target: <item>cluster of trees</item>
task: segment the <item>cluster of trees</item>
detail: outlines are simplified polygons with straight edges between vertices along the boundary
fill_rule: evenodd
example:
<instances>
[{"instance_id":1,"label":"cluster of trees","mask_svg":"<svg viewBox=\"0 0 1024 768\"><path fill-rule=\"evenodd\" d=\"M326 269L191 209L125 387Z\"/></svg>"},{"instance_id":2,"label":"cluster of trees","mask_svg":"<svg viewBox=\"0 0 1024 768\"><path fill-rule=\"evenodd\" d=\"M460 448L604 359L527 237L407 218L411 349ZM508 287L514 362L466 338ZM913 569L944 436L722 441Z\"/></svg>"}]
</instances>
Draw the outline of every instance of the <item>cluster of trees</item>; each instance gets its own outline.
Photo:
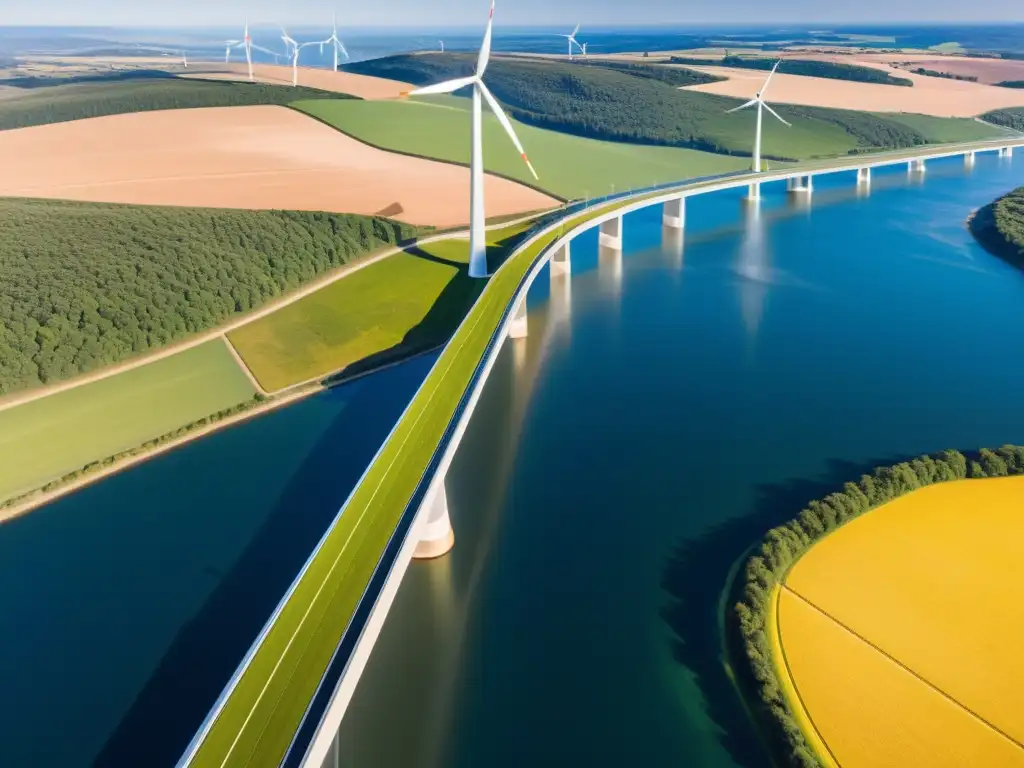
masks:
<instances>
[{"instance_id":1,"label":"cluster of trees","mask_svg":"<svg viewBox=\"0 0 1024 768\"><path fill-rule=\"evenodd\" d=\"M978 82L978 76L962 75L929 69L921 67L911 70L916 74L933 77L972 82Z\"/></svg>"},{"instance_id":2,"label":"cluster of trees","mask_svg":"<svg viewBox=\"0 0 1024 768\"><path fill-rule=\"evenodd\" d=\"M157 76L141 76L134 72L130 78L122 75L113 78L70 83L55 77L46 84L35 83L23 93L0 100L0 130L17 128L117 114L183 108L237 106L266 104L285 105L300 99L323 98L329 95L318 89L254 83L207 81L168 77L161 73ZM335 98L352 98L336 94L328 94Z\"/></svg>"},{"instance_id":3,"label":"cluster of trees","mask_svg":"<svg viewBox=\"0 0 1024 768\"><path fill-rule=\"evenodd\" d=\"M215 326L235 314L243 313L369 251L410 238L416 231L410 226L382 218L327 213L174 208L8 199L0 201L0 352L0 394L50 383L113 364Z\"/></svg>"},{"instance_id":4,"label":"cluster of trees","mask_svg":"<svg viewBox=\"0 0 1024 768\"><path fill-rule=\"evenodd\" d=\"M502 56L492 61L487 72L488 85L512 116L527 124L584 137L631 143L685 147L727 154L749 155L753 118L748 114L727 116L726 111L737 104L735 100L706 93L677 90L678 84L691 76L681 69L662 67L668 75L653 74L659 65L609 65L594 60L585 64ZM783 111L807 130L823 123L840 127L851 139L840 151L902 148L927 143L927 137L907 125L870 113L829 109L787 106ZM419 86L473 73L476 58L466 54L398 55L344 66L347 71L402 80ZM783 149L765 157L782 160L800 159L803 155L787 155Z\"/></svg>"},{"instance_id":5,"label":"cluster of trees","mask_svg":"<svg viewBox=\"0 0 1024 768\"><path fill-rule=\"evenodd\" d=\"M1024 88L1024 80L1010 80L1006 81L1001 81L995 84L1001 87L1014 88L1019 89Z\"/></svg>"},{"instance_id":6,"label":"cluster of trees","mask_svg":"<svg viewBox=\"0 0 1024 768\"><path fill-rule=\"evenodd\" d=\"M1024 131L1024 108L1016 107L989 111L981 115L981 119L987 122L1012 129L1018 131Z\"/></svg>"},{"instance_id":7,"label":"cluster of trees","mask_svg":"<svg viewBox=\"0 0 1024 768\"><path fill-rule=\"evenodd\" d=\"M808 505L795 519L768 532L759 549L746 563L742 596L734 609L734 615L764 710L775 722L786 745L791 763L802 768L819 768L819 762L805 739L788 701L782 692L772 659L772 652L766 623L772 621L772 595L793 565L819 540L864 513L916 489L941 482L970 478L1000 477L1024 474L1024 446L1005 446L995 450L983 449L970 457L953 450L878 469L854 482L847 482L842 489Z\"/></svg>"},{"instance_id":8,"label":"cluster of trees","mask_svg":"<svg viewBox=\"0 0 1024 768\"><path fill-rule=\"evenodd\" d=\"M723 81L725 78L687 68L614 61L598 61L583 59L577 59L569 66L594 66L622 72L639 77L655 79L677 88L688 86L700 85Z\"/></svg>"},{"instance_id":9,"label":"cluster of trees","mask_svg":"<svg viewBox=\"0 0 1024 768\"><path fill-rule=\"evenodd\" d=\"M787 58L782 60L777 71L786 74L880 84L913 87L913 81L906 78L895 77L884 71L870 67L833 62ZM692 65L721 66L770 71L778 59L760 57L726 56L721 59L695 59L679 57L671 57L670 61L677 64Z\"/></svg>"},{"instance_id":10,"label":"cluster of trees","mask_svg":"<svg viewBox=\"0 0 1024 768\"><path fill-rule=\"evenodd\" d=\"M977 211L970 220L969 228L978 241L989 250L1017 267L1024 268L1024 186L1007 194Z\"/></svg>"}]
</instances>

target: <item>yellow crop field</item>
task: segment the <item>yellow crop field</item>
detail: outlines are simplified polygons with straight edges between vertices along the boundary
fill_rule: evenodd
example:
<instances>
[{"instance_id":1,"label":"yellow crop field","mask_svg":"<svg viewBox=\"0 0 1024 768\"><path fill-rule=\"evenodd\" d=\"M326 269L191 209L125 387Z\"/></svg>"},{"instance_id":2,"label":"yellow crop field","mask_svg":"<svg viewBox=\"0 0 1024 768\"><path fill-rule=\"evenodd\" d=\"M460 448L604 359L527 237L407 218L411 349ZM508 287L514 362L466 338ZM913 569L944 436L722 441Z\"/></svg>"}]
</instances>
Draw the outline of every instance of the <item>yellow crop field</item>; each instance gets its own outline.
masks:
<instances>
[{"instance_id":1,"label":"yellow crop field","mask_svg":"<svg viewBox=\"0 0 1024 768\"><path fill-rule=\"evenodd\" d=\"M917 490L856 519L819 543L798 561L787 578L787 587L957 702L1020 744L1024 742L1024 620L1024 579L1019 578L1024 560L1024 476L947 482ZM804 653L812 653L802 631L784 631L786 656L805 666ZM831 667L855 668L828 642L819 642L828 655L822 675ZM887 707L895 693L877 682L872 684L871 706ZM922 717L911 708L892 712L895 722ZM1010 765L993 759L984 765ZM861 658L867 650L850 651ZM801 642L802 652L789 644ZM929 730L939 732L937 721ZM871 732L871 728L848 729Z\"/></svg>"},{"instance_id":2,"label":"yellow crop field","mask_svg":"<svg viewBox=\"0 0 1024 768\"><path fill-rule=\"evenodd\" d=\"M786 664L796 690L813 723L842 768L905 768L913 765L932 768L1024 768L1024 750L913 675L784 587L779 595L778 616Z\"/></svg>"}]
</instances>

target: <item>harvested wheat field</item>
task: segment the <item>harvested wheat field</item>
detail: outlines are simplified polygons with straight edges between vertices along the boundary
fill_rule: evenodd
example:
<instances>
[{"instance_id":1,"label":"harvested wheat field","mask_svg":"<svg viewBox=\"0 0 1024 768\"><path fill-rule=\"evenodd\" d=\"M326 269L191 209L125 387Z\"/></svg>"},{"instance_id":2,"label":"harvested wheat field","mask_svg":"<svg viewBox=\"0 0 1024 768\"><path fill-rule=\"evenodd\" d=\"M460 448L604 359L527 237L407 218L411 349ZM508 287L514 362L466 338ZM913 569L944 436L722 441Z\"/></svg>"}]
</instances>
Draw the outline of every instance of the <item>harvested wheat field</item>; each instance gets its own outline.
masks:
<instances>
[{"instance_id":1,"label":"harvested wheat field","mask_svg":"<svg viewBox=\"0 0 1024 768\"><path fill-rule=\"evenodd\" d=\"M933 52L912 54L902 53L897 54L861 53L848 57L808 56L804 58L834 59L843 63L883 66L896 62L899 66L912 69L920 67L930 70L964 76L973 76L978 78L978 82L990 84L1010 80L1024 80L1024 60L980 58L965 56L938 56Z\"/></svg>"},{"instance_id":2,"label":"harvested wheat field","mask_svg":"<svg viewBox=\"0 0 1024 768\"><path fill-rule=\"evenodd\" d=\"M371 100L397 98L404 92L411 90L414 86L398 81L346 72L299 66L298 71L298 81L299 85L331 92L341 93ZM229 63L214 67L203 65L205 71L184 76L207 79L239 81L247 79L247 65L243 63ZM265 64L254 64L254 78L257 82L292 85L292 70L290 66Z\"/></svg>"},{"instance_id":3,"label":"harvested wheat field","mask_svg":"<svg viewBox=\"0 0 1024 768\"><path fill-rule=\"evenodd\" d=\"M914 87L908 87L782 74L776 74L772 80L769 98L770 102L881 112L902 112L944 117L973 117L991 110L1024 105L1024 90L913 74L904 70L866 62L859 62L888 72L894 76L914 80ZM687 87L692 90L746 99L753 97L763 83L767 74L763 71L713 66L698 66L693 69L728 78L724 81ZM831 61L831 57L806 56L801 58L824 58Z\"/></svg>"},{"instance_id":4,"label":"harvested wheat field","mask_svg":"<svg viewBox=\"0 0 1024 768\"><path fill-rule=\"evenodd\" d=\"M829 751L825 762L848 768L1023 768L1024 752L1020 747L843 628L785 588L779 596L779 618L782 641L791 678L800 700Z\"/></svg>"},{"instance_id":5,"label":"harvested wheat field","mask_svg":"<svg viewBox=\"0 0 1024 768\"><path fill-rule=\"evenodd\" d=\"M0 132L0 195L124 203L253 209L317 210L363 214L380 214L418 225L455 226L468 222L469 169L374 149L296 111L276 105L176 110L117 115ZM485 182L488 215L493 217L553 207L557 201L533 189L489 175Z\"/></svg>"},{"instance_id":6,"label":"harvested wheat field","mask_svg":"<svg viewBox=\"0 0 1024 768\"><path fill-rule=\"evenodd\" d=\"M1019 650L1024 638L1024 582L1018 577L1024 554L1024 476L944 483L917 490L856 519L814 546L793 568L780 595L779 629L786 662L809 718L844 768L881 765L1024 766L1024 657Z\"/></svg>"}]
</instances>

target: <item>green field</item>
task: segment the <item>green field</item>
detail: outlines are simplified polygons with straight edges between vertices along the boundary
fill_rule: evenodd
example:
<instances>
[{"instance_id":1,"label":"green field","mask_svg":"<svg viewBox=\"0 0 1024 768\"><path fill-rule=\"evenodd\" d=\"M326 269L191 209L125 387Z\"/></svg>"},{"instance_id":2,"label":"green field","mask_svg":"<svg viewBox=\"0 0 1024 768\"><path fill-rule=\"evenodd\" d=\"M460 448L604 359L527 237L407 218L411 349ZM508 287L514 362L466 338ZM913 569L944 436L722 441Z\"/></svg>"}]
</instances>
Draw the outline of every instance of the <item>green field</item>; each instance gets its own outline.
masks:
<instances>
[{"instance_id":1,"label":"green field","mask_svg":"<svg viewBox=\"0 0 1024 768\"><path fill-rule=\"evenodd\" d=\"M19 93L6 93L0 101L0 130L32 126L108 115L170 109L268 104L283 105L300 98L324 98L327 94L315 89L291 86L198 80L135 73L128 76L69 83L63 78L41 79L33 78L31 83L23 83L24 79L0 80L0 85L18 87L19 83L25 85ZM348 99L355 98L333 93L331 98Z\"/></svg>"},{"instance_id":2,"label":"green field","mask_svg":"<svg viewBox=\"0 0 1024 768\"><path fill-rule=\"evenodd\" d=\"M440 345L448 339L482 290L484 282L467 277L468 240L460 239L427 243L375 262L282 309L232 332L228 337L264 389L272 392L304 381L333 374L344 378ZM522 223L488 233L489 247L504 252L526 226ZM494 252L491 260L496 264L500 254Z\"/></svg>"},{"instance_id":3,"label":"green field","mask_svg":"<svg viewBox=\"0 0 1024 768\"><path fill-rule=\"evenodd\" d=\"M690 77L687 70L656 65L625 66L593 60L586 63L497 56L487 69L487 85L511 117L524 124L576 136L633 145L685 148L730 155L750 156L757 113L753 109L728 115L728 110L741 104L740 100L677 87L678 76ZM766 115L762 156L771 161L802 161L854 153L911 147L937 141L934 137L879 113L790 105L775 105L778 112L793 125L789 128ZM472 55L434 54L392 56L348 65L344 69L368 75L390 76L417 86L471 74L475 65ZM850 78L859 72L857 68L841 70Z\"/></svg>"},{"instance_id":4,"label":"green field","mask_svg":"<svg viewBox=\"0 0 1024 768\"><path fill-rule=\"evenodd\" d=\"M749 168L749 159L680 148L637 145L588 139L525 125L514 121L516 131L539 175L541 181L535 182L497 121L488 111L484 114L484 157L487 170L535 186L564 199L602 196L614 189L637 188L670 181ZM421 100L399 101L300 101L293 106L361 140L380 148L468 165L470 146L470 122L468 112L462 108L463 98L431 102ZM766 131L766 145L776 133Z\"/></svg>"},{"instance_id":5,"label":"green field","mask_svg":"<svg viewBox=\"0 0 1024 768\"><path fill-rule=\"evenodd\" d=\"M8 289L0 293L0 394L50 384L129 359L216 326L377 249L409 239L417 229L383 218L331 213L140 206L23 199L0 199L0 280Z\"/></svg>"},{"instance_id":6,"label":"green field","mask_svg":"<svg viewBox=\"0 0 1024 768\"><path fill-rule=\"evenodd\" d=\"M129 371L0 412L0 500L34 489L86 465L134 447L204 417L252 398L255 392L248 378L237 364L222 340L218 339Z\"/></svg>"},{"instance_id":7,"label":"green field","mask_svg":"<svg viewBox=\"0 0 1024 768\"><path fill-rule=\"evenodd\" d=\"M926 136L930 143L954 143L980 141L996 138L1007 133L996 128L980 123L972 118L943 118L924 115L904 113L883 113L890 120L901 123Z\"/></svg>"}]
</instances>

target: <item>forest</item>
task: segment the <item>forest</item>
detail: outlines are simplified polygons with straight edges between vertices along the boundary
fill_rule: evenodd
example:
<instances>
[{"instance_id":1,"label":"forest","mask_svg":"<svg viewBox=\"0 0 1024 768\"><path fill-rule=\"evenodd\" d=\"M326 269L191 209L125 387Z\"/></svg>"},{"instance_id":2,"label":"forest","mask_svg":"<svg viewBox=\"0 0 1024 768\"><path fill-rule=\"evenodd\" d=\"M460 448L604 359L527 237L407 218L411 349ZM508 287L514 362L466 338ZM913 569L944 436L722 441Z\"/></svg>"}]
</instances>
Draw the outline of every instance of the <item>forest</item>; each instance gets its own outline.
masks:
<instances>
[{"instance_id":1,"label":"forest","mask_svg":"<svg viewBox=\"0 0 1024 768\"><path fill-rule=\"evenodd\" d=\"M1024 80L1009 80L1007 81L1001 81L995 84L1000 87L1004 87L1011 88L1020 89L1024 88Z\"/></svg>"},{"instance_id":2,"label":"forest","mask_svg":"<svg viewBox=\"0 0 1024 768\"><path fill-rule=\"evenodd\" d=\"M0 281L5 287L0 296L0 394L52 383L145 353L217 325L234 315L245 312L367 252L411 238L414 228L382 218L326 213L154 207L3 198L0 202Z\"/></svg>"},{"instance_id":3,"label":"forest","mask_svg":"<svg viewBox=\"0 0 1024 768\"><path fill-rule=\"evenodd\" d=\"M1020 107L1013 107L990 111L981 115L981 119L987 122L1017 131L1024 131L1024 108Z\"/></svg>"},{"instance_id":4,"label":"forest","mask_svg":"<svg viewBox=\"0 0 1024 768\"><path fill-rule=\"evenodd\" d=\"M159 76L140 76L132 76L68 83L57 78L51 79L52 85L33 84L22 93L0 99L0 130L5 130L117 114L181 108L239 106L269 104L284 105L303 98L353 98L309 88L255 83L208 81Z\"/></svg>"},{"instance_id":5,"label":"forest","mask_svg":"<svg viewBox=\"0 0 1024 768\"><path fill-rule=\"evenodd\" d=\"M994 450L984 449L969 456L951 449L933 456L927 455L892 466L881 467L820 500L811 502L796 518L768 532L756 553L746 562L741 598L734 608L735 620L762 708L762 714L777 726L775 734L791 764L800 768L819 768L819 762L805 738L781 689L772 659L770 640L765 623L772 618L772 595L793 565L820 539L864 513L916 489L940 482L969 478L1001 477L1024 474L1024 447L1006 446Z\"/></svg>"},{"instance_id":6,"label":"forest","mask_svg":"<svg viewBox=\"0 0 1024 768\"><path fill-rule=\"evenodd\" d=\"M975 212L969 222L969 229L978 241L991 252L999 256L1019 268L1024 268L1024 186L1005 195Z\"/></svg>"},{"instance_id":7,"label":"forest","mask_svg":"<svg viewBox=\"0 0 1024 768\"><path fill-rule=\"evenodd\" d=\"M576 63L497 56L487 70L487 85L514 118L528 124L584 137L632 143L684 147L727 154L750 155L749 119L725 113L738 102L723 96L683 90L648 73L649 66L608 68L599 62ZM902 148L927 143L927 137L910 126L871 113L786 105L781 111L806 134L816 131L835 136L836 128L846 134L844 151ZM347 71L401 80L418 86L472 74L476 58L468 54L397 55L341 67ZM767 159L794 160L808 156L796 136L787 146L778 141L763 154Z\"/></svg>"},{"instance_id":8,"label":"forest","mask_svg":"<svg viewBox=\"0 0 1024 768\"><path fill-rule=\"evenodd\" d=\"M785 58L781 60L777 71L784 74L909 87L913 87L913 81L906 78L895 77L882 70L865 66L823 61ZM695 59L683 57L671 57L670 62L674 64L729 67L770 71L778 60L771 58L735 56L728 55L721 59Z\"/></svg>"},{"instance_id":9,"label":"forest","mask_svg":"<svg viewBox=\"0 0 1024 768\"><path fill-rule=\"evenodd\" d=\"M926 76L949 79L971 82L978 82L978 76L964 75L928 69L923 67L918 67L910 71L916 74Z\"/></svg>"}]
</instances>

